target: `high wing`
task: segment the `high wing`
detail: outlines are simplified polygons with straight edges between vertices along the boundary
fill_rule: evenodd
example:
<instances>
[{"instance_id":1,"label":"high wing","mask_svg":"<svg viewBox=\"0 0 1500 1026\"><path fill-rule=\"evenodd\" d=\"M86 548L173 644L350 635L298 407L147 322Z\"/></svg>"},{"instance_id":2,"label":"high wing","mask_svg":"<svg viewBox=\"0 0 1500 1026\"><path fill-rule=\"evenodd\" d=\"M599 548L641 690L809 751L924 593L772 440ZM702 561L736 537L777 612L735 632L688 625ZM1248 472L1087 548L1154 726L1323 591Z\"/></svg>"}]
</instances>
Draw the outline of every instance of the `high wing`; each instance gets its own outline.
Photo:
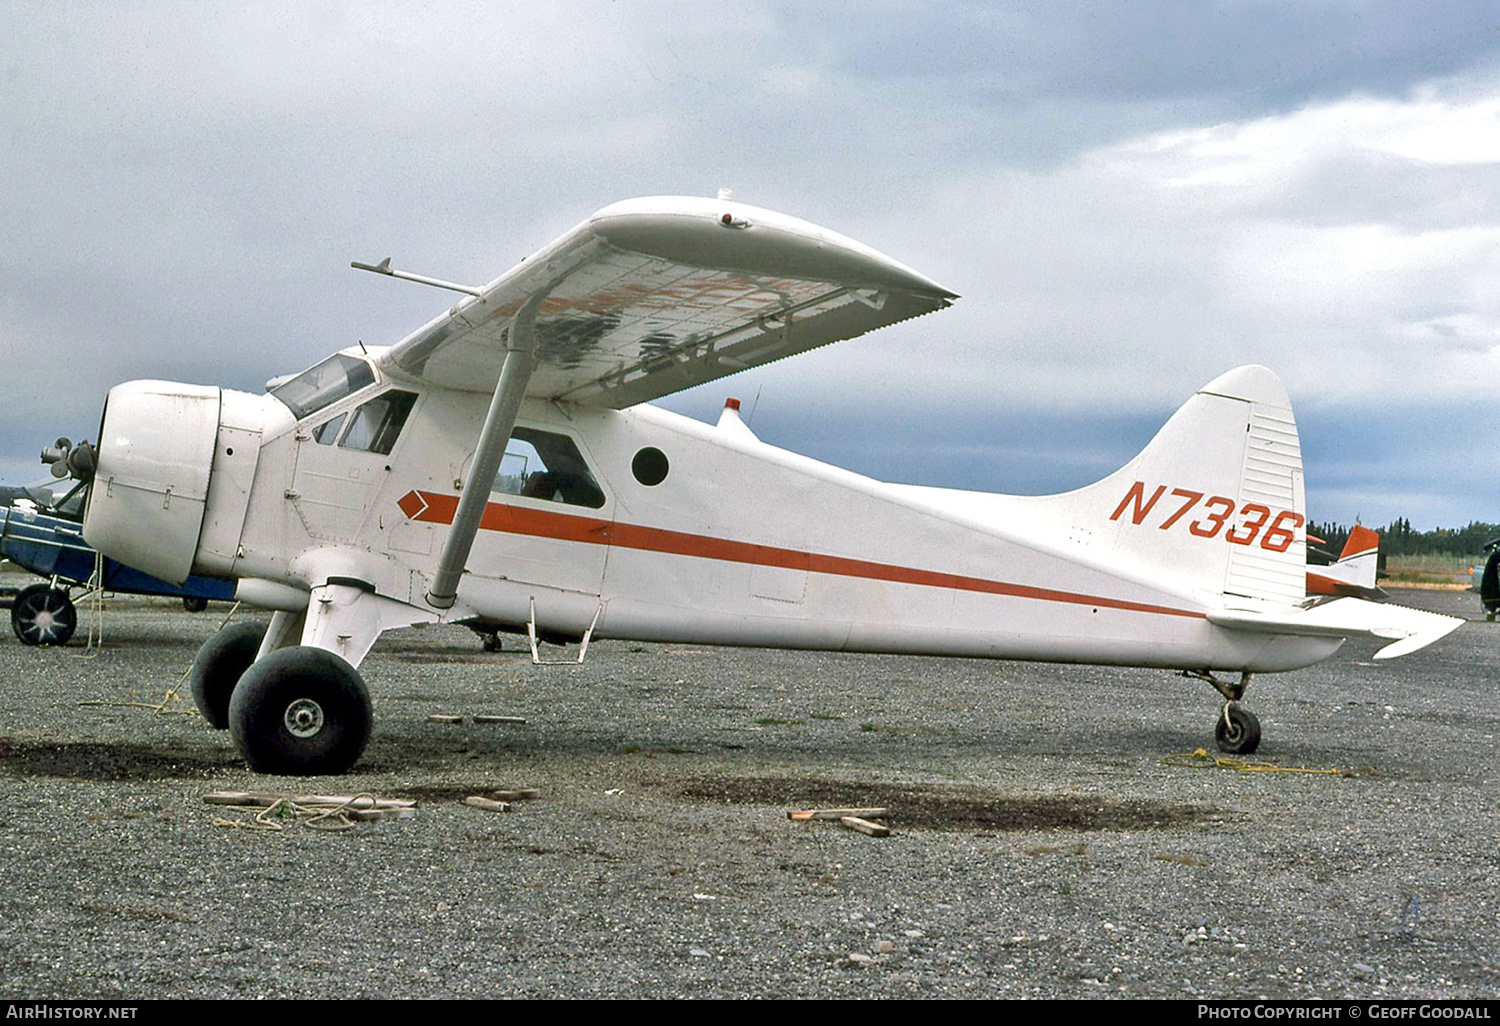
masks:
<instances>
[{"instance_id":1,"label":"high wing","mask_svg":"<svg viewBox=\"0 0 1500 1026\"><path fill-rule=\"evenodd\" d=\"M524 394L619 409L949 306L956 294L867 246L803 220L731 201L683 197L649 197L609 205L381 355L384 370L457 390L493 392L515 320L530 303L533 364Z\"/></svg>"}]
</instances>

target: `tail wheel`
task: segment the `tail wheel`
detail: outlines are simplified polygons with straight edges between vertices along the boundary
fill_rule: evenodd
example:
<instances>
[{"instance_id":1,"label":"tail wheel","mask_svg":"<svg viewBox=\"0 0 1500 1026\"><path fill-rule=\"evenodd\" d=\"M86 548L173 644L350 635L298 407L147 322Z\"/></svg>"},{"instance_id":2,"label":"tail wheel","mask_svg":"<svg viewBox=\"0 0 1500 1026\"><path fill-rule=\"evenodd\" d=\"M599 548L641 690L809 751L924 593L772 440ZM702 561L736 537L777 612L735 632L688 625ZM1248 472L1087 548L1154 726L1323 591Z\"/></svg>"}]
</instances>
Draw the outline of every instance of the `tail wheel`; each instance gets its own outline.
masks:
<instances>
[{"instance_id":1,"label":"tail wheel","mask_svg":"<svg viewBox=\"0 0 1500 1026\"><path fill-rule=\"evenodd\" d=\"M1216 741L1218 749L1225 754L1246 755L1253 753L1258 747L1261 737L1261 729L1257 716L1236 702L1226 702L1222 710L1216 726Z\"/></svg>"},{"instance_id":2,"label":"tail wheel","mask_svg":"<svg viewBox=\"0 0 1500 1026\"><path fill-rule=\"evenodd\" d=\"M266 630L265 624L241 623L227 627L210 637L199 649L190 671L191 690L196 706L209 725L215 729L226 729L229 725L228 712L233 691L241 677L254 662Z\"/></svg>"},{"instance_id":3,"label":"tail wheel","mask_svg":"<svg viewBox=\"0 0 1500 1026\"><path fill-rule=\"evenodd\" d=\"M30 645L64 645L72 637L77 625L77 610L66 592L46 584L35 584L24 589L17 595L11 610L13 632L22 643Z\"/></svg>"},{"instance_id":4,"label":"tail wheel","mask_svg":"<svg viewBox=\"0 0 1500 1026\"><path fill-rule=\"evenodd\" d=\"M280 649L255 662L242 676L233 691L228 710L229 727L236 746L253 771L302 776L344 773L356 762L368 742L373 715L369 694L358 672L343 659L319 648L300 646Z\"/></svg>"}]
</instances>

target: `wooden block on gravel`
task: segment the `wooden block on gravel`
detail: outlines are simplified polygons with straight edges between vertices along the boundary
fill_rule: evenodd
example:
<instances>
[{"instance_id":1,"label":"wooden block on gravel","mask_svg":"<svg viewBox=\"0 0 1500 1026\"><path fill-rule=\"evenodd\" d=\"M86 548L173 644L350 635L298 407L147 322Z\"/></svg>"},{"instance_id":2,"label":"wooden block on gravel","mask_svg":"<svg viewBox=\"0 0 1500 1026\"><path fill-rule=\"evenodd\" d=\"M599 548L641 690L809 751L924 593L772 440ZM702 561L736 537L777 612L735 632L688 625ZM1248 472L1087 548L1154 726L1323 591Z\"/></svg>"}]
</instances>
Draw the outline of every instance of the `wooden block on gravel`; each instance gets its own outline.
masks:
<instances>
[{"instance_id":1,"label":"wooden block on gravel","mask_svg":"<svg viewBox=\"0 0 1500 1026\"><path fill-rule=\"evenodd\" d=\"M882 837L889 836L891 830L883 825L855 816L843 816L839 821L843 826L874 837Z\"/></svg>"},{"instance_id":2,"label":"wooden block on gravel","mask_svg":"<svg viewBox=\"0 0 1500 1026\"><path fill-rule=\"evenodd\" d=\"M464 804L487 811L498 812L511 812L511 804L507 802L497 801L479 796L469 796L464 799Z\"/></svg>"},{"instance_id":3,"label":"wooden block on gravel","mask_svg":"<svg viewBox=\"0 0 1500 1026\"><path fill-rule=\"evenodd\" d=\"M787 812L788 819L796 821L817 820L838 820L850 816L869 819L882 818L888 814L888 808L845 808L843 809L819 809L792 811Z\"/></svg>"}]
</instances>

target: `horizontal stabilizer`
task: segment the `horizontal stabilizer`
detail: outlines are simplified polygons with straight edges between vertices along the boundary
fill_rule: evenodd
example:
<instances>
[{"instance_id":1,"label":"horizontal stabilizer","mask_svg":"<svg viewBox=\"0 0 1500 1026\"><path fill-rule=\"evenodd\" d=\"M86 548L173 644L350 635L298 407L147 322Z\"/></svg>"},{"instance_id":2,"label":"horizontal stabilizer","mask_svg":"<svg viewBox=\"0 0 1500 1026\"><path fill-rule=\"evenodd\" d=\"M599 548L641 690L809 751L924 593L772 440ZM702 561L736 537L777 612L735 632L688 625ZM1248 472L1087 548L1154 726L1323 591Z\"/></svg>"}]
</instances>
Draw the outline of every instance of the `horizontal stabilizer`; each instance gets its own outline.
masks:
<instances>
[{"instance_id":1,"label":"horizontal stabilizer","mask_svg":"<svg viewBox=\"0 0 1500 1026\"><path fill-rule=\"evenodd\" d=\"M1354 598L1342 598L1309 607L1288 610L1284 608L1265 612L1243 608L1219 608L1206 613L1209 622L1225 628L1297 635L1350 637L1364 635L1392 641L1373 656L1377 660L1388 660L1408 654L1442 638L1464 623L1463 619L1387 603L1376 603Z\"/></svg>"}]
</instances>

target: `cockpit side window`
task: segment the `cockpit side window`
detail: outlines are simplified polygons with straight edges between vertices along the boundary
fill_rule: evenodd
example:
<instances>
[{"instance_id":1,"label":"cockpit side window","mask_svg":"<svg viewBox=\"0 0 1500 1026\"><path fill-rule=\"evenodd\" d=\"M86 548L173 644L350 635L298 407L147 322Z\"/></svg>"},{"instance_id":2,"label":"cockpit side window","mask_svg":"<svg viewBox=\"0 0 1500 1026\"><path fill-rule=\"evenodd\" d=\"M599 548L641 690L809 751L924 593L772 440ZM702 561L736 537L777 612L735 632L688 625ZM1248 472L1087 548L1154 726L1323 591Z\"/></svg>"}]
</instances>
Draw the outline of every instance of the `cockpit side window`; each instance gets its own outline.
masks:
<instances>
[{"instance_id":1,"label":"cockpit side window","mask_svg":"<svg viewBox=\"0 0 1500 1026\"><path fill-rule=\"evenodd\" d=\"M393 389L364 403L354 410L348 427L339 443L342 448L351 449L386 455L390 453L417 399L417 394Z\"/></svg>"},{"instance_id":2,"label":"cockpit side window","mask_svg":"<svg viewBox=\"0 0 1500 1026\"><path fill-rule=\"evenodd\" d=\"M337 354L271 390L270 394L286 404L293 414L299 420L373 383L375 379L373 371L366 361L343 354Z\"/></svg>"},{"instance_id":3,"label":"cockpit side window","mask_svg":"<svg viewBox=\"0 0 1500 1026\"><path fill-rule=\"evenodd\" d=\"M347 412L340 414L314 429L312 433L317 444L324 445L333 445L347 416Z\"/></svg>"},{"instance_id":4,"label":"cockpit side window","mask_svg":"<svg viewBox=\"0 0 1500 1026\"><path fill-rule=\"evenodd\" d=\"M491 486L494 492L598 509L604 505L605 497L573 440L565 435L517 426L509 440L501 466Z\"/></svg>"}]
</instances>

